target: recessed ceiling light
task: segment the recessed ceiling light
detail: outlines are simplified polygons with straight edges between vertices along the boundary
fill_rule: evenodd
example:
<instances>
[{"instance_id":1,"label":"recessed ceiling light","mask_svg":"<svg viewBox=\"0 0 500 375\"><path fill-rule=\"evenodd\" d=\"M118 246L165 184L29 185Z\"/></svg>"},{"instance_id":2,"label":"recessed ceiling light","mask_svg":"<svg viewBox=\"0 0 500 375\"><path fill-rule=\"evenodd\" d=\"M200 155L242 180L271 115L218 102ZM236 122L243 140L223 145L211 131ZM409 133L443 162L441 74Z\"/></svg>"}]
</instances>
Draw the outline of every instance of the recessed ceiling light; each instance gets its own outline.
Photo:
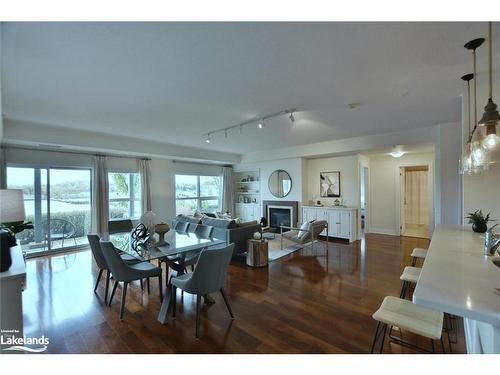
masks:
<instances>
[{"instance_id":1,"label":"recessed ceiling light","mask_svg":"<svg viewBox=\"0 0 500 375\"><path fill-rule=\"evenodd\" d=\"M260 122L259 120L258 127L260 129L262 129L265 125L263 120L261 120Z\"/></svg>"},{"instance_id":2,"label":"recessed ceiling light","mask_svg":"<svg viewBox=\"0 0 500 375\"><path fill-rule=\"evenodd\" d=\"M205 141L206 143L210 143L211 141L210 134L211 133L207 134L207 137Z\"/></svg>"}]
</instances>

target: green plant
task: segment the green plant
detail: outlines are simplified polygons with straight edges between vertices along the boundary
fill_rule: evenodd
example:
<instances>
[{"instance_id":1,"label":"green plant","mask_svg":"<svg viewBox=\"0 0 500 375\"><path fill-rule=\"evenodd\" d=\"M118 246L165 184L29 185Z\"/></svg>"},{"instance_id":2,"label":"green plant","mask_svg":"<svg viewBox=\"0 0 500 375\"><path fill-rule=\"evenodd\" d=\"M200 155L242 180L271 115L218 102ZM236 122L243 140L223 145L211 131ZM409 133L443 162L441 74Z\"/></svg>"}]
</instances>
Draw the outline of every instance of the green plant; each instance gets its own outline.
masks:
<instances>
[{"instance_id":1,"label":"green plant","mask_svg":"<svg viewBox=\"0 0 500 375\"><path fill-rule=\"evenodd\" d=\"M493 221L493 219L490 219L490 213L489 213L485 216L483 215L482 210L477 210L475 211L470 213L465 217L469 220L469 224L487 225L488 221Z\"/></svg>"}]
</instances>

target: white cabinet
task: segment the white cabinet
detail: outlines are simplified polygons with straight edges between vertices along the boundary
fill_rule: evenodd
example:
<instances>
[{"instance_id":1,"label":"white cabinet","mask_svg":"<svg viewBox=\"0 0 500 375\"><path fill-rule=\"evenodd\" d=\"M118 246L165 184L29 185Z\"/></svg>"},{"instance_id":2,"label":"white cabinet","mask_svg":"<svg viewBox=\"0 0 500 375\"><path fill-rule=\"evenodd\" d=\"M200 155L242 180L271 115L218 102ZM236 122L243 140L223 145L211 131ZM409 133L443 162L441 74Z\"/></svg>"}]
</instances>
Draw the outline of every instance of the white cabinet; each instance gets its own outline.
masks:
<instances>
[{"instance_id":1,"label":"white cabinet","mask_svg":"<svg viewBox=\"0 0 500 375\"><path fill-rule=\"evenodd\" d=\"M256 221L260 222L261 216L261 208L260 204L245 204L237 203L236 206L235 218L240 218L243 222L256 220Z\"/></svg>"},{"instance_id":2,"label":"white cabinet","mask_svg":"<svg viewBox=\"0 0 500 375\"><path fill-rule=\"evenodd\" d=\"M351 242L357 240L357 208L339 207L325 207L303 206L302 212L303 221L322 220L326 220L328 223L328 235L331 237L335 237L347 239ZM326 230L321 234L326 236Z\"/></svg>"}]
</instances>

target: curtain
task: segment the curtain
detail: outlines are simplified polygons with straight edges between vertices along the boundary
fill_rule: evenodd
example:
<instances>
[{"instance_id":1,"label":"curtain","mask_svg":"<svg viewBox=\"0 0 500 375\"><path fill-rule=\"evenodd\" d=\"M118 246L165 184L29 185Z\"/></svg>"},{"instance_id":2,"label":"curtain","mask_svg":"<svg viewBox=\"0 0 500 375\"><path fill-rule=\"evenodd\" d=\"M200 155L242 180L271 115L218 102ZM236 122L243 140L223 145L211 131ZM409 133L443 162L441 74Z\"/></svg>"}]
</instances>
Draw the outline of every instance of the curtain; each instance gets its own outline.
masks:
<instances>
[{"instance_id":1,"label":"curtain","mask_svg":"<svg viewBox=\"0 0 500 375\"><path fill-rule=\"evenodd\" d=\"M104 156L94 156L94 163L92 185L92 204L91 208L92 214L92 231L102 236L103 235L108 233L109 207L109 194L108 175L106 157Z\"/></svg>"},{"instance_id":2,"label":"curtain","mask_svg":"<svg viewBox=\"0 0 500 375\"><path fill-rule=\"evenodd\" d=\"M227 212L232 213L234 212L234 201L233 178L233 167L222 167L222 184L223 182L222 191L222 211L223 213Z\"/></svg>"},{"instance_id":3,"label":"curtain","mask_svg":"<svg viewBox=\"0 0 500 375\"><path fill-rule=\"evenodd\" d=\"M0 189L5 189L7 188L6 173L6 149L2 147L0 150Z\"/></svg>"},{"instance_id":4,"label":"curtain","mask_svg":"<svg viewBox=\"0 0 500 375\"><path fill-rule=\"evenodd\" d=\"M405 186L405 220L407 224L428 224L429 207L428 194L428 171L406 171L405 174L406 181Z\"/></svg>"},{"instance_id":5,"label":"curtain","mask_svg":"<svg viewBox=\"0 0 500 375\"><path fill-rule=\"evenodd\" d=\"M142 212L143 214L149 211L152 211L151 186L151 170L150 166L152 161L148 159L139 159L138 162L138 168L141 178L141 200Z\"/></svg>"}]
</instances>

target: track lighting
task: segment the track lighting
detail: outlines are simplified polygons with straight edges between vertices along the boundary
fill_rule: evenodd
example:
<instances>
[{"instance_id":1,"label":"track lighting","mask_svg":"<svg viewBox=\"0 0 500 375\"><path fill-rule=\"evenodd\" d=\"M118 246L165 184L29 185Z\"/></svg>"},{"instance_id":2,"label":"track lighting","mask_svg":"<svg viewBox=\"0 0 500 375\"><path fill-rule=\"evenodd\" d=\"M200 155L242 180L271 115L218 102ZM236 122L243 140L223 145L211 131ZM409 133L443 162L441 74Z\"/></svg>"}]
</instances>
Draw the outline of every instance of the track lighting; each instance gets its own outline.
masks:
<instances>
[{"instance_id":1,"label":"track lighting","mask_svg":"<svg viewBox=\"0 0 500 375\"><path fill-rule=\"evenodd\" d=\"M289 108L281 111L269 114L263 116L255 117L240 123L220 129L213 130L207 133L206 134L205 143L211 143L211 136L217 133L224 133L224 136L227 140L230 130L234 129L238 129L239 134L243 134L243 127L248 125L249 126L254 126L257 124L258 129L262 129L266 127L265 121L275 117L287 115L292 123L295 121L294 113L298 110L295 108Z\"/></svg>"}]
</instances>

